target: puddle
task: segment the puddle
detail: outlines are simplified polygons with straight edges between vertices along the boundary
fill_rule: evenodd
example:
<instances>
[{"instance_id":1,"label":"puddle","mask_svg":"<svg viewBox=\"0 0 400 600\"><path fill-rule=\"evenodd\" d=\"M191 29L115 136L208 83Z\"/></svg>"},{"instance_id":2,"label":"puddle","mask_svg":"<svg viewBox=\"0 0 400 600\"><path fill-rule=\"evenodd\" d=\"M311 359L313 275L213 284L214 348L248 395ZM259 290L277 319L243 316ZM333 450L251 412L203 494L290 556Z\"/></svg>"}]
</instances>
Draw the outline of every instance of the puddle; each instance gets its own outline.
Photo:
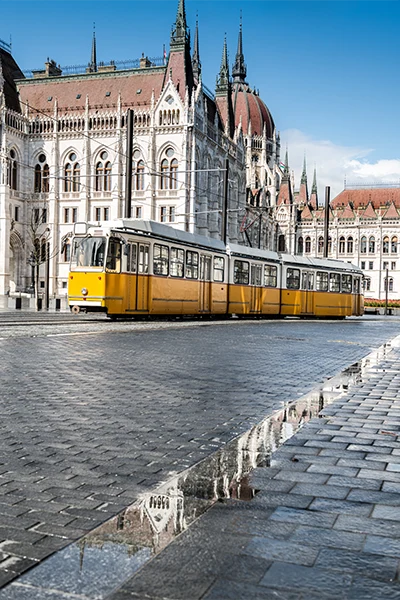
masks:
<instances>
[{"instance_id":1,"label":"puddle","mask_svg":"<svg viewBox=\"0 0 400 600\"><path fill-rule=\"evenodd\" d=\"M379 363L386 358L392 347L387 344L325 382L308 394L288 404L198 464L177 475L153 491L142 495L134 504L75 543L57 553L18 579L14 586L37 586L65 592L81 594L83 598L103 599L130 577L146 562L157 554L216 502L230 498L250 501L258 491L249 485L249 476L255 467L269 466L272 454L307 422L319 414L322 409L346 393L354 385L371 376Z\"/></svg>"}]
</instances>

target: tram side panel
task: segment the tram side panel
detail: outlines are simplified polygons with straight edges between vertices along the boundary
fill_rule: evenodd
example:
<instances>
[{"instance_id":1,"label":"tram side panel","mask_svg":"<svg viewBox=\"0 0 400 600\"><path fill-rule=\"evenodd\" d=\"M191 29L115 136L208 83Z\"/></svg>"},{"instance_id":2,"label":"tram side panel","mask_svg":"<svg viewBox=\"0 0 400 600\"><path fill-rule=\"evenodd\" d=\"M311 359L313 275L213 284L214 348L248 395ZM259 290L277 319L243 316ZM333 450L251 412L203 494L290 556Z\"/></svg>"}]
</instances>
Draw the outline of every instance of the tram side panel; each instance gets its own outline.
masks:
<instances>
[{"instance_id":1,"label":"tram side panel","mask_svg":"<svg viewBox=\"0 0 400 600\"><path fill-rule=\"evenodd\" d=\"M229 298L228 313L240 315L279 315L280 311L280 292L278 287L280 275L280 269L279 265L268 264L263 261L249 260L233 256L230 260L229 283Z\"/></svg>"}]
</instances>

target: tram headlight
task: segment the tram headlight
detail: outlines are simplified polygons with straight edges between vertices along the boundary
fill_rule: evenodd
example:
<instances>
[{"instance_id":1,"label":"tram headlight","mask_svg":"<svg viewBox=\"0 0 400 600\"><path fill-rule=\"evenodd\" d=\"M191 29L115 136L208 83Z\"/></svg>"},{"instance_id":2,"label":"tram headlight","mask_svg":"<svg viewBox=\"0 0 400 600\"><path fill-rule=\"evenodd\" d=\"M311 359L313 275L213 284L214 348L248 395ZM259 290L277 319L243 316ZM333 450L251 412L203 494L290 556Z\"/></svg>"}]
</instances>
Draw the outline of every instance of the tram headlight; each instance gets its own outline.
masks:
<instances>
[{"instance_id":1,"label":"tram headlight","mask_svg":"<svg viewBox=\"0 0 400 600\"><path fill-rule=\"evenodd\" d=\"M88 292L87 288L82 288L81 293L84 297L85 296L89 293Z\"/></svg>"}]
</instances>

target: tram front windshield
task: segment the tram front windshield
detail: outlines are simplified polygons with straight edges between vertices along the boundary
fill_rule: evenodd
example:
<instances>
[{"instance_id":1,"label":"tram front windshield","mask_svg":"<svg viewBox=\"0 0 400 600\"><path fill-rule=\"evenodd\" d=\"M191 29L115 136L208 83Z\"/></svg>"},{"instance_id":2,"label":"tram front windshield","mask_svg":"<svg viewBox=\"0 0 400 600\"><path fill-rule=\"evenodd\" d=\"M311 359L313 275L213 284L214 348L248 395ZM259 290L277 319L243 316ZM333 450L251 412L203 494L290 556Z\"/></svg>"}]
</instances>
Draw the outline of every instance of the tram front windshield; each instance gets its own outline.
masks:
<instances>
[{"instance_id":1,"label":"tram front windshield","mask_svg":"<svg viewBox=\"0 0 400 600\"><path fill-rule=\"evenodd\" d=\"M106 237L96 237L88 236L83 238L75 237L73 243L73 250L71 260L71 270L90 267L104 268L104 262L106 243Z\"/></svg>"}]
</instances>

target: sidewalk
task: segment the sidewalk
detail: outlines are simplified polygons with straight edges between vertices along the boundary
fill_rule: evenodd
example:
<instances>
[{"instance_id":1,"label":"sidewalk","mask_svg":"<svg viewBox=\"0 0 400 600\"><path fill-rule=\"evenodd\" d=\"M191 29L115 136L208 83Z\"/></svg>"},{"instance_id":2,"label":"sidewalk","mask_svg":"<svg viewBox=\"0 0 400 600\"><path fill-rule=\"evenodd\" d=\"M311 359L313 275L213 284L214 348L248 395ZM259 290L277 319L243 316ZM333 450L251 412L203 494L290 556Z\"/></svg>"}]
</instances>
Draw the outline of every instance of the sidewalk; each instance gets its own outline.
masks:
<instances>
[{"instance_id":1,"label":"sidewalk","mask_svg":"<svg viewBox=\"0 0 400 600\"><path fill-rule=\"evenodd\" d=\"M226 500L217 503L199 520L117 592L109 596L110 600L123 600L152 598L222 600L232 599L329 600L337 599L382 600L400 598L399 568L400 564L400 347L400 338L385 360L347 394L322 411L320 418L314 418L272 455L271 467L257 468L251 476L251 485L258 491L252 501Z\"/></svg>"},{"instance_id":2,"label":"sidewalk","mask_svg":"<svg viewBox=\"0 0 400 600\"><path fill-rule=\"evenodd\" d=\"M260 424L206 461L144 499L73 545L59 552L0 592L0 600L66 600L74 598L105 598L112 600L152 599L185 600L246 599L309 600L383 600L400 598L399 568L400 564L400 440L400 338L396 338L388 355L384 349L376 366L370 356L340 377L330 380L325 386ZM310 418L308 422L290 439L291 430ZM253 469L250 479L245 475L255 464L268 465ZM102 562L105 555L109 563L105 571ZM211 505L199 519L198 514Z\"/></svg>"}]
</instances>

